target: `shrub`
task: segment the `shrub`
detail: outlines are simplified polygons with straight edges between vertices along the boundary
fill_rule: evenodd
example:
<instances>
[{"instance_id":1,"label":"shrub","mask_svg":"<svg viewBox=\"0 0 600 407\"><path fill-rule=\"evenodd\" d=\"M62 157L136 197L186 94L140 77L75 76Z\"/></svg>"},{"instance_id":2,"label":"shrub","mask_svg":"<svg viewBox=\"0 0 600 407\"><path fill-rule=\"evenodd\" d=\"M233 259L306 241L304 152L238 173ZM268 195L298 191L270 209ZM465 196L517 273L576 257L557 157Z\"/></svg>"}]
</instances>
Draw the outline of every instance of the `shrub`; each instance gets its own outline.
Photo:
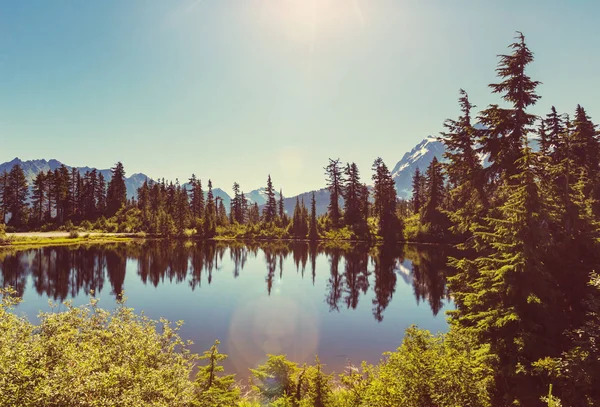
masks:
<instances>
[{"instance_id":1,"label":"shrub","mask_svg":"<svg viewBox=\"0 0 600 407\"><path fill-rule=\"evenodd\" d=\"M73 229L69 231L69 238L78 238L80 235L78 231Z\"/></svg>"},{"instance_id":2,"label":"shrub","mask_svg":"<svg viewBox=\"0 0 600 407\"><path fill-rule=\"evenodd\" d=\"M80 229L82 229L84 231L89 231L93 229L93 226L91 222L87 220L85 220L80 223Z\"/></svg>"},{"instance_id":3,"label":"shrub","mask_svg":"<svg viewBox=\"0 0 600 407\"><path fill-rule=\"evenodd\" d=\"M64 231L70 231L74 229L75 227L72 221L71 220L67 220L63 225L59 227L59 230Z\"/></svg>"},{"instance_id":4,"label":"shrub","mask_svg":"<svg viewBox=\"0 0 600 407\"><path fill-rule=\"evenodd\" d=\"M40 324L36 326L8 310L18 302L8 290L0 289L0 372L0 405L8 407L61 406L141 406L145 405L162 406L193 406L195 388L190 378L195 357L178 335L180 323L174 327L164 320L159 322L134 314L133 310L121 304L116 310L109 312L98 308L94 299L89 306L73 307L67 303L65 312L40 314Z\"/></svg>"}]
</instances>

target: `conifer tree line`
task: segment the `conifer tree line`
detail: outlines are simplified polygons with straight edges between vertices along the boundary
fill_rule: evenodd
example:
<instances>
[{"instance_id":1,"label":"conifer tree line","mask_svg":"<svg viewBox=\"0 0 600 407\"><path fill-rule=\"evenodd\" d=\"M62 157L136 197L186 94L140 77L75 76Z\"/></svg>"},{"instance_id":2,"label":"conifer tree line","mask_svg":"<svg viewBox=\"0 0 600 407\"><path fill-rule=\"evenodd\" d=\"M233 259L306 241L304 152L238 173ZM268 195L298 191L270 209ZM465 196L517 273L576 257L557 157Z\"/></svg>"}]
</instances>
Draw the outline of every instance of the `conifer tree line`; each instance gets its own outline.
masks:
<instances>
[{"instance_id":1,"label":"conifer tree line","mask_svg":"<svg viewBox=\"0 0 600 407\"><path fill-rule=\"evenodd\" d=\"M181 185L178 180L174 182L146 180L137 191L137 199L127 200L124 165L119 162L111 170L112 176L108 184L102 174L94 169L82 175L77 168L69 169L64 165L54 171L40 172L34 180L30 197L25 175L18 164L9 172L0 175L0 218L16 230L54 229L63 225L84 224L87 228L115 232L144 232L166 236L189 234L204 238L212 238L218 235L232 234L236 237L255 237L309 239L314 240L325 237L367 240L383 239L393 241L402 240L402 223L398 213L398 202L394 182L386 165L379 157L373 164L373 190L361 181L358 167L354 162L343 165L339 159L331 161L325 169L330 198L327 214L317 216L314 192L310 202L298 199L292 215L285 212L283 192L280 188L278 199L270 174L267 178L265 192L266 202L262 208L248 200L237 181L233 185L233 195L228 209L220 197L214 195L211 179L207 181L205 190L201 179L192 174L187 185Z\"/></svg>"}]
</instances>

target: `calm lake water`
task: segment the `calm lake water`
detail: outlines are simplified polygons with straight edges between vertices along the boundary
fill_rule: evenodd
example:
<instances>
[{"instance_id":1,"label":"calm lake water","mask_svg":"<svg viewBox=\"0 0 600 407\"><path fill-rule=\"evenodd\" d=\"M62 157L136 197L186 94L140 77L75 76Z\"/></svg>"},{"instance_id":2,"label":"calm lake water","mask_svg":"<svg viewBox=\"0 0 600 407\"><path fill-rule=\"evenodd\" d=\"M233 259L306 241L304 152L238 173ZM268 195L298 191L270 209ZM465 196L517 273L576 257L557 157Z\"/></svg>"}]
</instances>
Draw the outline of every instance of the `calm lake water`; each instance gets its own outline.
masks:
<instances>
[{"instance_id":1,"label":"calm lake water","mask_svg":"<svg viewBox=\"0 0 600 407\"><path fill-rule=\"evenodd\" d=\"M221 351L230 355L225 369L241 378L248 376L248 368L264 362L267 353L284 353L295 362L312 362L318 353L327 370L341 372L347 363L377 362L383 352L396 349L401 342L404 330L413 323L435 332L447 330L445 311L454 308L446 288L446 249L438 246L406 246L371 248L361 246L333 247L303 243L270 243L261 244L149 241L80 247L48 247L14 253L0 252L0 284L14 286L24 300L16 309L36 322L39 311L49 311L48 299L59 302L70 300L76 305L88 303L90 290L94 290L102 308L115 308L117 296L124 293L128 305L155 319L164 317L172 321L184 320L181 337L195 341L192 350L199 353L211 346L216 338L221 341Z\"/></svg>"}]
</instances>

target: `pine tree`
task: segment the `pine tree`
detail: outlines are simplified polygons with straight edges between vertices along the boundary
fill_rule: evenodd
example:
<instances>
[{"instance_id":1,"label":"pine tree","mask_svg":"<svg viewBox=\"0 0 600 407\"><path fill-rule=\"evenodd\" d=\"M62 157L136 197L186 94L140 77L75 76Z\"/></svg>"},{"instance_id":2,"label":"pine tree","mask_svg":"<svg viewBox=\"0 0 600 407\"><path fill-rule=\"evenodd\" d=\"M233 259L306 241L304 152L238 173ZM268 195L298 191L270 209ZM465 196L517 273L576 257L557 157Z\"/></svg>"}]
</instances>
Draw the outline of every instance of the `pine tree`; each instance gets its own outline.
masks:
<instances>
[{"instance_id":1,"label":"pine tree","mask_svg":"<svg viewBox=\"0 0 600 407\"><path fill-rule=\"evenodd\" d=\"M278 212L279 218L283 226L287 223L285 214L284 205L284 199L281 188L279 193L278 208Z\"/></svg>"},{"instance_id":2,"label":"pine tree","mask_svg":"<svg viewBox=\"0 0 600 407\"><path fill-rule=\"evenodd\" d=\"M316 208L316 202L315 195L314 191L312 192L311 201L310 223L309 228L309 240L314 241L318 239L317 221Z\"/></svg>"},{"instance_id":3,"label":"pine tree","mask_svg":"<svg viewBox=\"0 0 600 407\"><path fill-rule=\"evenodd\" d=\"M97 209L99 215L105 214L106 210L106 184L105 179L102 173L99 173L98 178L98 186L96 191Z\"/></svg>"},{"instance_id":4,"label":"pine tree","mask_svg":"<svg viewBox=\"0 0 600 407\"><path fill-rule=\"evenodd\" d=\"M538 382L530 376L531 364L540 358L548 355L549 345L561 333L555 331L553 318L556 310L552 308L556 302L557 292L549 272L548 254L551 250L548 211L548 203L540 192L536 178L535 157L529 148L524 148L517 168L520 172L510 180L505 180L500 192L508 196L506 201L499 209L499 216L488 218L489 226L474 233L479 242L480 257L473 260L454 260L453 265L460 270L451 280L451 288L454 294L458 310L452 312L453 321L476 334L482 342L490 344L492 352L500 359L496 380L497 398L494 404L503 405L519 400L526 406L537 400L537 393L532 390ZM527 398L536 393L535 401Z\"/></svg>"},{"instance_id":5,"label":"pine tree","mask_svg":"<svg viewBox=\"0 0 600 407\"><path fill-rule=\"evenodd\" d=\"M360 182L360 175L356 163L348 164L345 169L344 201L345 204L344 209L344 221L347 226L356 226L360 224L363 219L361 215L361 199L362 185Z\"/></svg>"},{"instance_id":6,"label":"pine tree","mask_svg":"<svg viewBox=\"0 0 600 407\"><path fill-rule=\"evenodd\" d=\"M219 376L225 370L220 363L226 359L227 355L219 353L218 349L219 341L217 340L210 350L204 352L200 359L207 361L206 365L199 368L195 381L197 392L197 396L198 406L205 407L230 407L236 405L240 398L240 390L235 386L235 375L227 375Z\"/></svg>"},{"instance_id":7,"label":"pine tree","mask_svg":"<svg viewBox=\"0 0 600 407\"><path fill-rule=\"evenodd\" d=\"M242 192L240 197L241 201L241 223L244 224L247 222L248 218L248 213L249 209L248 202L245 196L244 192Z\"/></svg>"},{"instance_id":8,"label":"pine tree","mask_svg":"<svg viewBox=\"0 0 600 407\"><path fill-rule=\"evenodd\" d=\"M127 199L127 194L125 182L125 171L122 163L118 162L111 170L112 176L107 188L106 199L106 207L107 215L111 216L115 215L117 211L126 205Z\"/></svg>"},{"instance_id":9,"label":"pine tree","mask_svg":"<svg viewBox=\"0 0 600 407\"><path fill-rule=\"evenodd\" d=\"M45 192L47 200L46 203L47 206L45 212L45 220L50 221L52 217L52 209L55 205L54 206L55 201L54 190L54 171L48 170L45 175Z\"/></svg>"},{"instance_id":10,"label":"pine tree","mask_svg":"<svg viewBox=\"0 0 600 407\"><path fill-rule=\"evenodd\" d=\"M252 204L248 211L248 219L249 223L254 225L259 223L260 221L260 214L258 206L259 205L255 202L253 206Z\"/></svg>"},{"instance_id":11,"label":"pine tree","mask_svg":"<svg viewBox=\"0 0 600 407\"><path fill-rule=\"evenodd\" d=\"M5 170L4 172L0 174L0 224L4 224L6 220L6 215L8 212L8 203L9 201L8 196L9 192L8 181L9 179L8 174Z\"/></svg>"},{"instance_id":12,"label":"pine tree","mask_svg":"<svg viewBox=\"0 0 600 407\"><path fill-rule=\"evenodd\" d=\"M206 204L204 215L203 227L204 237L211 238L215 236L216 232L216 208L213 194L212 189L212 183L209 178L208 184L208 188Z\"/></svg>"},{"instance_id":13,"label":"pine tree","mask_svg":"<svg viewBox=\"0 0 600 407\"><path fill-rule=\"evenodd\" d=\"M419 214L424 204L424 198L425 192L423 187L424 185L424 180L418 167L417 167L413 175L412 182L412 196L413 210L415 214Z\"/></svg>"},{"instance_id":14,"label":"pine tree","mask_svg":"<svg viewBox=\"0 0 600 407\"><path fill-rule=\"evenodd\" d=\"M576 109L575 119L573 123L574 127L571 139L572 154L577 165L577 172L584 174L588 181L583 192L594 199L593 212L597 219L600 219L600 142L597 136L596 127L587 114L584 108L578 105Z\"/></svg>"},{"instance_id":15,"label":"pine tree","mask_svg":"<svg viewBox=\"0 0 600 407\"><path fill-rule=\"evenodd\" d=\"M441 163L434 157L427 169L426 176L427 201L424 208L423 217L423 221L430 224L430 232L432 236L437 236L441 239L448 225L446 215L442 213L441 208L444 198L445 189L444 188L444 177Z\"/></svg>"},{"instance_id":16,"label":"pine tree","mask_svg":"<svg viewBox=\"0 0 600 407\"><path fill-rule=\"evenodd\" d=\"M543 139L544 139L541 143L541 152L557 158L556 162L561 161L560 152L564 147L562 144L561 139L565 129L564 127L564 123L561 117L557 112L555 107L553 105L550 112L543 121L545 133Z\"/></svg>"},{"instance_id":17,"label":"pine tree","mask_svg":"<svg viewBox=\"0 0 600 407\"><path fill-rule=\"evenodd\" d=\"M275 221L277 214L277 203L273 186L270 174L268 176L267 185L265 193L266 193L266 199L267 201L263 211L264 222L269 223Z\"/></svg>"},{"instance_id":18,"label":"pine tree","mask_svg":"<svg viewBox=\"0 0 600 407\"><path fill-rule=\"evenodd\" d=\"M448 119L444 124L448 132L441 132L441 138L446 148L444 155L446 162L443 167L448 180L447 193L443 194L446 200L445 207L453 212L453 219L456 231L461 233L467 231L473 220L483 214L483 209L488 206L485 188L485 180L483 176L483 168L476 154L476 131L471 122L471 109L476 106L470 103L467 93L461 88L459 102L461 113L457 120Z\"/></svg>"},{"instance_id":19,"label":"pine tree","mask_svg":"<svg viewBox=\"0 0 600 407\"><path fill-rule=\"evenodd\" d=\"M479 120L487 129L480 131L481 152L489 154L490 165L487 170L492 180L497 184L501 176L509 180L515 180L511 177L518 172L516 161L521 155L522 143L527 137L536 118L534 115L527 113L527 108L534 105L539 98L535 91L540 82L532 80L525 72L526 68L533 60L533 54L526 45L523 33L517 32L517 41L509 46L514 52L509 55L500 55L500 61L496 70L498 75L503 81L497 84L489 84L490 88L496 93L502 94L503 99L510 104L511 108L502 108L497 105L492 105L480 113Z\"/></svg>"},{"instance_id":20,"label":"pine tree","mask_svg":"<svg viewBox=\"0 0 600 407\"><path fill-rule=\"evenodd\" d=\"M227 226L229 222L228 219L226 209L222 198L218 198L219 202L217 213L217 225L222 227Z\"/></svg>"},{"instance_id":21,"label":"pine tree","mask_svg":"<svg viewBox=\"0 0 600 407\"><path fill-rule=\"evenodd\" d=\"M243 222L243 202L242 198L240 194L240 187L238 183L234 181L233 188L234 196L231 201L230 206L230 216L231 222L236 222L242 224Z\"/></svg>"},{"instance_id":22,"label":"pine tree","mask_svg":"<svg viewBox=\"0 0 600 407\"><path fill-rule=\"evenodd\" d=\"M11 218L9 224L16 227L21 227L25 225L27 221L27 211L28 207L27 198L29 194L28 187L25 175L20 165L14 165L8 175L8 189L4 198L8 201L7 208L11 214Z\"/></svg>"},{"instance_id":23,"label":"pine tree","mask_svg":"<svg viewBox=\"0 0 600 407\"><path fill-rule=\"evenodd\" d=\"M330 194L330 201L328 209L332 225L335 228L341 226L341 212L339 206L339 198L343 196L343 184L341 163L339 159L333 160L329 158L329 165L325 167L327 177L327 184Z\"/></svg>"},{"instance_id":24,"label":"pine tree","mask_svg":"<svg viewBox=\"0 0 600 407\"><path fill-rule=\"evenodd\" d=\"M378 158L374 161L373 168L374 173L372 177L374 184L374 215L378 218L379 228L379 235L386 241L397 241L402 234L402 228L396 213L396 204L397 200L396 195L395 183L387 167L381 158Z\"/></svg>"},{"instance_id":25,"label":"pine tree","mask_svg":"<svg viewBox=\"0 0 600 407\"><path fill-rule=\"evenodd\" d=\"M194 220L202 219L204 214L204 196L202 188L201 180L197 178L193 173L189 180L190 188L190 209L191 215Z\"/></svg>"},{"instance_id":26,"label":"pine tree","mask_svg":"<svg viewBox=\"0 0 600 407\"><path fill-rule=\"evenodd\" d=\"M310 406L319 407L324 407L333 406L334 402L332 398L333 394L331 383L331 376L323 374L323 366L320 361L318 355L315 360L315 366L311 368L309 375L309 390L307 395L303 398L310 403Z\"/></svg>"},{"instance_id":27,"label":"pine tree","mask_svg":"<svg viewBox=\"0 0 600 407\"><path fill-rule=\"evenodd\" d=\"M188 224L189 212L189 208L188 195L187 190L185 186L181 187L178 183L176 189L176 205L175 211L173 215L174 220L178 233L182 234L187 226Z\"/></svg>"},{"instance_id":28,"label":"pine tree","mask_svg":"<svg viewBox=\"0 0 600 407\"><path fill-rule=\"evenodd\" d=\"M39 172L34 180L32 192L32 200L33 220L39 224L41 224L43 220L43 216L45 208L45 201L46 197L45 192L46 188L45 183L45 172Z\"/></svg>"}]
</instances>

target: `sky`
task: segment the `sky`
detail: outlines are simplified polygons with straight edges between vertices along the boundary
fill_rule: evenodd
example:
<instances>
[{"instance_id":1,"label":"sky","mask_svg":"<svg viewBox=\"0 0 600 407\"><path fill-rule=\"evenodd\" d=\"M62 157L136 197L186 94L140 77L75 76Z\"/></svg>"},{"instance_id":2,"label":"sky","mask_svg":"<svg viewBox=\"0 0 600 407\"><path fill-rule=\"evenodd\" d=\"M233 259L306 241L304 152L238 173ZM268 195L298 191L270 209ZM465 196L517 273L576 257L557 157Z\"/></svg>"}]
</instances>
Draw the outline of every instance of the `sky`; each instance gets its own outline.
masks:
<instances>
[{"instance_id":1,"label":"sky","mask_svg":"<svg viewBox=\"0 0 600 407\"><path fill-rule=\"evenodd\" d=\"M438 135L445 119L458 116L458 89L465 88L478 108L503 101L486 86L496 81L497 54L505 53L517 30L522 31L536 58L527 73L544 83L537 89L542 98L531 112L545 115L553 104L560 112L573 112L580 103L596 123L600 121L600 2L595 0L507 0L503 1L461 0L96 0L0 0L0 160L53 158L73 166L107 168L122 160L129 175L140 172L155 178L186 180L192 173L228 191L236 180L246 192L264 185L269 173L286 197L325 186L324 168L330 157L357 163L364 180L370 180L372 161L381 156L391 170L403 154L428 135Z\"/></svg>"}]
</instances>

